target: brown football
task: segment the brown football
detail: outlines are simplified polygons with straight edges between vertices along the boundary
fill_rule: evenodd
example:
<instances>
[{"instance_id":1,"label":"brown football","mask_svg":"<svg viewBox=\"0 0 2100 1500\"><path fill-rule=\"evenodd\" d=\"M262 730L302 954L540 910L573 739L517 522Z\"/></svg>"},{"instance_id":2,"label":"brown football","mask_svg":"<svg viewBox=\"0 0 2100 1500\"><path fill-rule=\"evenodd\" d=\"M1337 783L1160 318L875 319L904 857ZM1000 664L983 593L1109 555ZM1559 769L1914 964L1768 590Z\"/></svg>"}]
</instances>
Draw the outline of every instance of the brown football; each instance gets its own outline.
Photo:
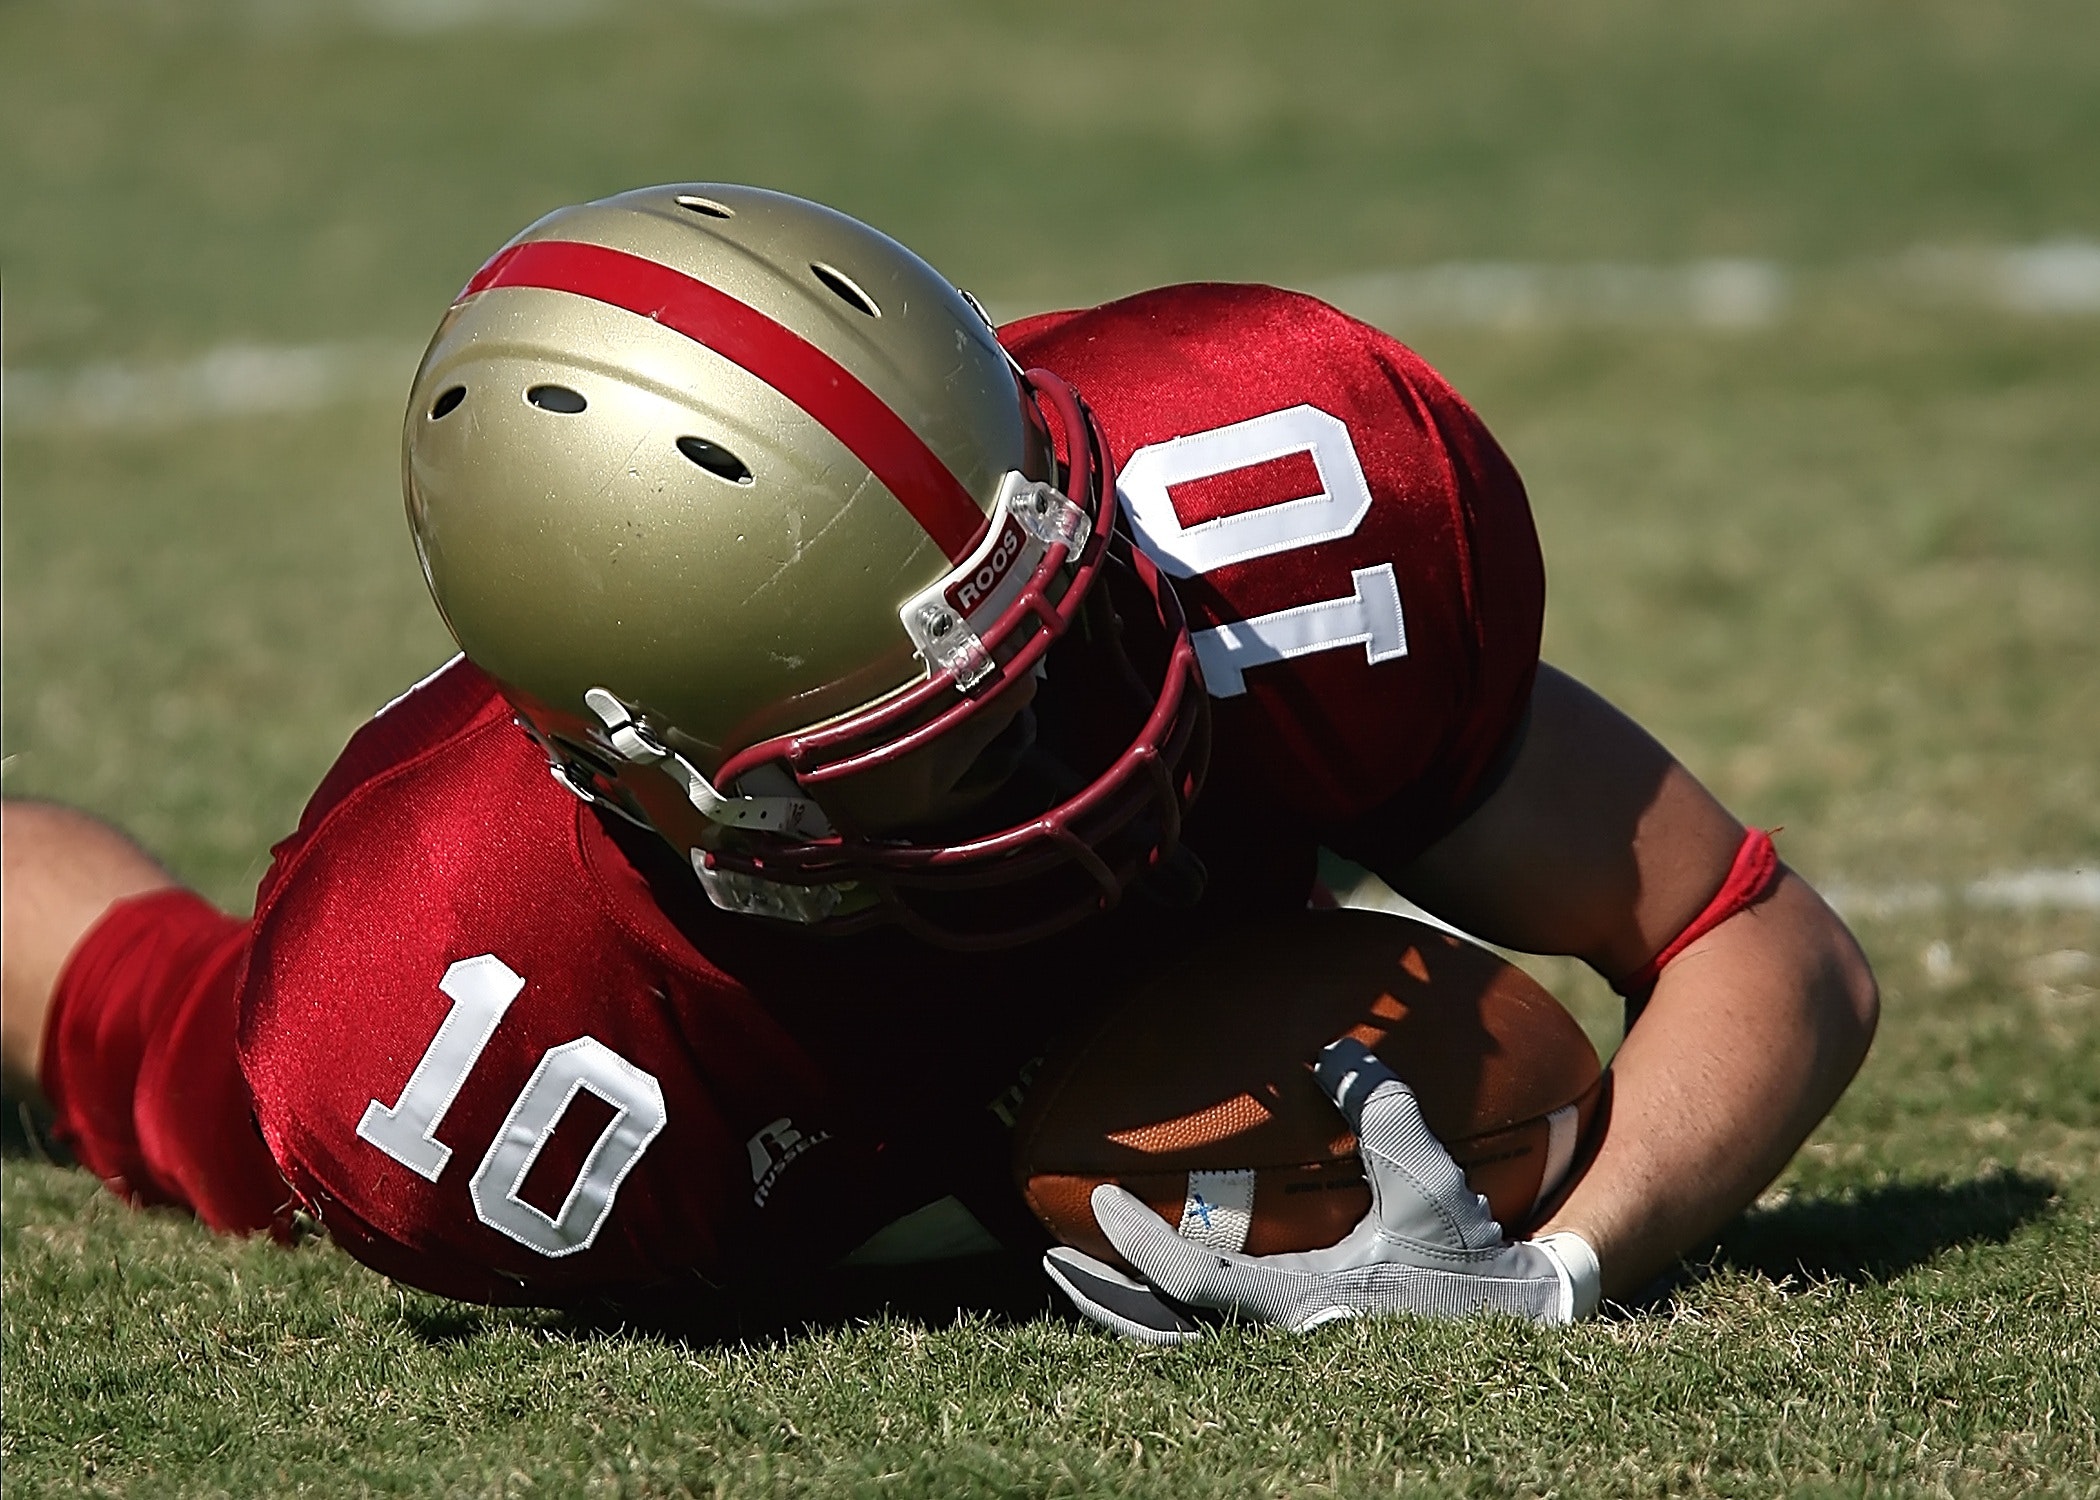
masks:
<instances>
[{"instance_id":1,"label":"brown football","mask_svg":"<svg viewBox=\"0 0 2100 1500\"><path fill-rule=\"evenodd\" d=\"M1308 912L1260 926L1155 973L1114 1008L1107 1021L1046 1060L1017 1122L1014 1170L1031 1209L1059 1241L1121 1265L1092 1219L1089 1196L1100 1182L1118 1182L1203 1243L1260 1254L1319 1248L1341 1239L1370 1207L1351 1132L1313 1080L1311 1064L1324 1044L1348 1034L1363 1042L1415 1090L1425 1118L1509 1232L1524 1228L1582 1155L1605 1089L1597 1054L1580 1027L1550 993L1498 956L1424 923L1382 914L1345 910Z\"/></svg>"}]
</instances>

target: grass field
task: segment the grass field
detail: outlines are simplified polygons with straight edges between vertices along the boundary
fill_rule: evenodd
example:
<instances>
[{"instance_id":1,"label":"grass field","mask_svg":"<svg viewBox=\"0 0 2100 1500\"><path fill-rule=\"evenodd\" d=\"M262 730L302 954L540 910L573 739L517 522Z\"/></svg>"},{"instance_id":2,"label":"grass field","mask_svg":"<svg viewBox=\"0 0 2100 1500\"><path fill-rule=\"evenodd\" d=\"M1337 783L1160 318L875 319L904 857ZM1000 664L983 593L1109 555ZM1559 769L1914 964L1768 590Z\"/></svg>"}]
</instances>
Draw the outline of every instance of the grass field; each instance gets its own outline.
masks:
<instances>
[{"instance_id":1,"label":"grass field","mask_svg":"<svg viewBox=\"0 0 2100 1500\"><path fill-rule=\"evenodd\" d=\"M1481 13L1415 3L965 5L937 0L540 0L516 6L383 0L7 0L0 4L0 249L9 376L51 390L100 365L173 372L225 345L359 347L381 374L309 409L186 420L10 420L5 448L5 790L71 800L124 822L211 895L237 908L349 730L448 653L398 519L398 392L442 303L495 243L550 206L656 179L749 178L832 200L898 234L1003 311L1087 300L1160 280L1229 275L1317 287L1440 263L1673 266L1721 256L1781 267L1791 293L1767 318L1726 331L1658 318L1425 321L1402 330L1473 398L1528 477L1549 554L1548 654L1635 711L1815 881L1840 886L1884 985L1883 1033L1858 1083L1774 1190L1643 1312L1564 1331L1387 1324L1140 1354L1058 1319L1026 1266L830 1282L802 1305L753 1304L666 1329L463 1308L397 1289L331 1250L222 1242L21 1154L4 1162L0 1460L8 1492L611 1494L2100 1494L2100 912L2075 900L1962 900L1985 876L2100 865L2100 316L1932 294L1929 270L2013 247L2100 239L2100 13L2080 4L1515 5ZM1536 966L1608 1043L1610 997L1570 964Z\"/></svg>"}]
</instances>

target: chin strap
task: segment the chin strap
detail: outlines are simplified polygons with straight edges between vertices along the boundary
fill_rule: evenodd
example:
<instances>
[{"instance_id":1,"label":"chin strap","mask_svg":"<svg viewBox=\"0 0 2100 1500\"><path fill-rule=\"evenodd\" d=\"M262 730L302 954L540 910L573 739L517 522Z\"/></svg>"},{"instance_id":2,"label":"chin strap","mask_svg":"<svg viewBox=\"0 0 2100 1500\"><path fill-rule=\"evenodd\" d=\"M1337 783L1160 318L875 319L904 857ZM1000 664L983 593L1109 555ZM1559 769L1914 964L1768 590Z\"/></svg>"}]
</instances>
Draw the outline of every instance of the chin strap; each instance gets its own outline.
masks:
<instances>
[{"instance_id":1,"label":"chin strap","mask_svg":"<svg viewBox=\"0 0 2100 1500\"><path fill-rule=\"evenodd\" d=\"M637 720L623 701L604 687L592 687L583 694L586 705L602 721L610 748L630 764L655 766L681 785L690 803L702 816L721 826L816 838L829 837L833 831L820 808L808 798L726 796L715 788L684 756L662 743L648 728Z\"/></svg>"}]
</instances>

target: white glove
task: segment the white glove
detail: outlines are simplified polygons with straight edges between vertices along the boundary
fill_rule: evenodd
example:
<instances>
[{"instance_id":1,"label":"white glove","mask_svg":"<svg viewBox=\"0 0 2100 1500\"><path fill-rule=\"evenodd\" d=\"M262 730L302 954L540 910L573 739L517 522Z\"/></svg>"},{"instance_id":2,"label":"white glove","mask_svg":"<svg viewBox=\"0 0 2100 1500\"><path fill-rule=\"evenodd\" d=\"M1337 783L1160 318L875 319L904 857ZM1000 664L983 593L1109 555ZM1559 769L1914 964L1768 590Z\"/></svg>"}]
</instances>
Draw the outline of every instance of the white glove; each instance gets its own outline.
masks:
<instances>
[{"instance_id":1,"label":"white glove","mask_svg":"<svg viewBox=\"0 0 2100 1500\"><path fill-rule=\"evenodd\" d=\"M1098 1225L1120 1254L1145 1275L1139 1280L1067 1246L1047 1252L1044 1270L1085 1317L1141 1342L1173 1345L1201 1337L1204 1329L1185 1309L1208 1309L1301 1332L1340 1318L1401 1312L1443 1317L1497 1311L1562 1324L1591 1314L1599 1303L1600 1269L1591 1245L1570 1230L1515 1244L1505 1240L1484 1199L1471 1192L1454 1160L1426 1127L1413 1092L1361 1044L1345 1038L1324 1049L1315 1068L1316 1078L1356 1133L1372 1196L1371 1210L1347 1237L1327 1250L1266 1256L1223 1253L1184 1238L1142 1201L1113 1184L1095 1188L1091 1202Z\"/></svg>"}]
</instances>

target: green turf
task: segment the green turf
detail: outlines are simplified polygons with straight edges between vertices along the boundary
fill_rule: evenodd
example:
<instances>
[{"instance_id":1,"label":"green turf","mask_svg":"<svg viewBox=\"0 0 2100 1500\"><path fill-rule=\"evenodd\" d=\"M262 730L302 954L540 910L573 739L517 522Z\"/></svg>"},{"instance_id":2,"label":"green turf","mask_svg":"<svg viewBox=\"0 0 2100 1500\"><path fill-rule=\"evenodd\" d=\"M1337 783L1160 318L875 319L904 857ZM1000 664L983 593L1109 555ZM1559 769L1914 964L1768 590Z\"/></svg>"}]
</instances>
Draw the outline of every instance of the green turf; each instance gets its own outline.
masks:
<instances>
[{"instance_id":1,"label":"green turf","mask_svg":"<svg viewBox=\"0 0 2100 1500\"><path fill-rule=\"evenodd\" d=\"M1485 13L1423 4L614 3L586 24L392 34L358 22L379 0L14 0L0 7L0 240L8 364L64 371L101 358L184 357L222 343L374 339L408 359L448 294L500 238L553 204L658 178L746 176L830 198L894 231L1004 308L1083 298L1172 277L1237 274L1298 283L1450 258L1773 257L1813 272L1791 317L1763 330L1427 330L1416 340L1480 406L1530 481L1552 567L1549 654L1635 710L1814 878L1884 885L2100 859L2100 319L2029 320L1863 294L1855 274L1914 247L2100 237L2100 17L2078 4L1513 5ZM457 1308L391 1287L329 1249L226 1244L20 1156L5 1161L1 1460L9 1493L1035 1493L2100 1494L2100 917L1949 908L1859 921L1885 990L1884 1032L1861 1080L1769 1197L1644 1315L1575 1329L1360 1327L1145 1356L1055 1320L1026 1267L850 1281L641 1329ZM237 906L347 732L447 652L399 523L394 395L314 413L144 432L9 431L5 455L5 789L75 800L124 821L215 897ZM1569 963L1538 967L1604 1037L1611 1001Z\"/></svg>"}]
</instances>

